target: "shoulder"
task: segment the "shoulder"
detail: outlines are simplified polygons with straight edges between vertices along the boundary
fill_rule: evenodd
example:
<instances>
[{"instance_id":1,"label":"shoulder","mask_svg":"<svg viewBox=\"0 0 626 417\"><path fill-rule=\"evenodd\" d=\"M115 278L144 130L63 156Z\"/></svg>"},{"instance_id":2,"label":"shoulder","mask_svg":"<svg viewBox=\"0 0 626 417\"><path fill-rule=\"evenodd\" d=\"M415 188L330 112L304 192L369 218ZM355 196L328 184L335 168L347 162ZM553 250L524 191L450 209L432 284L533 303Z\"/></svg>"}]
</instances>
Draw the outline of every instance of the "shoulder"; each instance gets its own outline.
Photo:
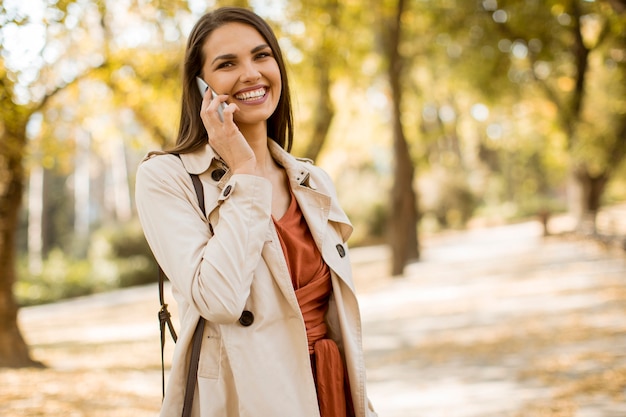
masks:
<instances>
[{"instance_id":1,"label":"shoulder","mask_svg":"<svg viewBox=\"0 0 626 417\"><path fill-rule=\"evenodd\" d=\"M162 153L158 154L148 154L138 166L135 179L137 192L147 189L158 187L177 188L187 188L187 182L191 180L180 159L177 155Z\"/></svg>"},{"instance_id":2,"label":"shoulder","mask_svg":"<svg viewBox=\"0 0 626 417\"><path fill-rule=\"evenodd\" d=\"M176 155L165 153L156 153L158 154L151 153L146 156L139 165L137 169L137 175L140 176L149 175L153 178L161 178L184 173L186 172L180 158Z\"/></svg>"},{"instance_id":3,"label":"shoulder","mask_svg":"<svg viewBox=\"0 0 626 417\"><path fill-rule=\"evenodd\" d=\"M148 153L144 158L139 165L138 170L148 170L158 168L163 168L174 167L175 165L182 166L180 159L177 155L166 153Z\"/></svg>"}]
</instances>

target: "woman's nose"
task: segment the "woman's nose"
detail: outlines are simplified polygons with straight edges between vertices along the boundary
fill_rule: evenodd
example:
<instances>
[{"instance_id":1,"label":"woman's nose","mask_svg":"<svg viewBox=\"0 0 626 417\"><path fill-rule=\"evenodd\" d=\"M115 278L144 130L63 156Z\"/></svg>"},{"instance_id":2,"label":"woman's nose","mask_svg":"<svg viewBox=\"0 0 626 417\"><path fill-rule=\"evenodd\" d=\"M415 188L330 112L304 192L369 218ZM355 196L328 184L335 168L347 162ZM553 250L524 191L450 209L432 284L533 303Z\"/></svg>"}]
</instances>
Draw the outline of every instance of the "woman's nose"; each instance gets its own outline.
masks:
<instances>
[{"instance_id":1,"label":"woman's nose","mask_svg":"<svg viewBox=\"0 0 626 417\"><path fill-rule=\"evenodd\" d=\"M261 74L254 62L249 62L243 66L243 70L241 76L241 82L249 82L258 80L261 76Z\"/></svg>"}]
</instances>

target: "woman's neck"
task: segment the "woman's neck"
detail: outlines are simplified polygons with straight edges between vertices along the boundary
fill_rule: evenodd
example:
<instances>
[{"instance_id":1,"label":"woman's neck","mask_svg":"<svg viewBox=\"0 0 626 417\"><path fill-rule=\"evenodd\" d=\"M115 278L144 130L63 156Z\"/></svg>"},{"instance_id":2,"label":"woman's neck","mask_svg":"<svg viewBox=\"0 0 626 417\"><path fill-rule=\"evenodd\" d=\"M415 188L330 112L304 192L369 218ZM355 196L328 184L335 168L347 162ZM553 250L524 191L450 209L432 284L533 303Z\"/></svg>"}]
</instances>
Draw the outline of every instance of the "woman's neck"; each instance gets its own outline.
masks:
<instances>
[{"instance_id":1,"label":"woman's neck","mask_svg":"<svg viewBox=\"0 0 626 417\"><path fill-rule=\"evenodd\" d=\"M240 130L254 152L256 159L256 169L261 175L266 177L277 168L277 166L270 153L268 146L268 141L270 140L267 135L266 127L264 124L260 124L253 127L251 126L239 126Z\"/></svg>"}]
</instances>

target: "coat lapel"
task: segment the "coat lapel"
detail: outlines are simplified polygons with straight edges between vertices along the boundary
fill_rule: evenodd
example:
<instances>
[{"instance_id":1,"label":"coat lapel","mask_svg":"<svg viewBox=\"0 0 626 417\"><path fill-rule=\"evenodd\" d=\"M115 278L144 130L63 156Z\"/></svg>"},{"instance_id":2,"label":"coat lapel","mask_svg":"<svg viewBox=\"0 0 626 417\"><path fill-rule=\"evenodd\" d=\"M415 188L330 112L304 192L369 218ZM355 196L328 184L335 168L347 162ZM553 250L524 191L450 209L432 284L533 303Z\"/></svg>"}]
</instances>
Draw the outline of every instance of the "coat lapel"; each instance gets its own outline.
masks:
<instances>
[{"instance_id":1,"label":"coat lapel","mask_svg":"<svg viewBox=\"0 0 626 417\"><path fill-rule=\"evenodd\" d=\"M344 212L339 207L331 184L324 183L325 178L316 174L316 170L313 166L298 160L277 145L270 144L270 149L274 158L285 168L289 179L290 186L304 216L317 246L324 260L337 275L342 280L354 291L350 262L345 244L352 231L352 226ZM337 246L342 246L341 250L343 254L339 255L340 250ZM329 221L335 224L329 226ZM336 235L334 229L338 230Z\"/></svg>"},{"instance_id":2,"label":"coat lapel","mask_svg":"<svg viewBox=\"0 0 626 417\"><path fill-rule=\"evenodd\" d=\"M323 245L330 207L330 197L320 193L305 186L298 184L293 186L293 193L305 218L318 249L321 251Z\"/></svg>"},{"instance_id":3,"label":"coat lapel","mask_svg":"<svg viewBox=\"0 0 626 417\"><path fill-rule=\"evenodd\" d=\"M352 279L350 259L347 255L347 249L341 237L341 233L337 233L337 239L333 240L333 234L329 233L330 226L327 223L334 220L330 216L332 212L331 198L328 195L322 194L315 190L300 185L293 191L296 198L306 220L315 242L324 260L328 265L337 275L342 280L354 291L355 290ZM342 247L343 255L340 255L338 246Z\"/></svg>"}]
</instances>

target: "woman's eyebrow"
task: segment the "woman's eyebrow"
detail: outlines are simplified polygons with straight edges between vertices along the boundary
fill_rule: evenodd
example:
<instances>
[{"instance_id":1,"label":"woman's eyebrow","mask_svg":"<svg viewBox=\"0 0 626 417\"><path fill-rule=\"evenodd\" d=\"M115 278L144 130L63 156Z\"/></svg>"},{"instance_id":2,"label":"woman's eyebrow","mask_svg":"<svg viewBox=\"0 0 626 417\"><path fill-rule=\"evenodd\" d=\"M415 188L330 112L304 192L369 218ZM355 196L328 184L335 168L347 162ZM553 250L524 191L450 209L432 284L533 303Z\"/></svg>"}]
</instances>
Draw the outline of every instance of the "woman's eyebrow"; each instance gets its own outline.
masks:
<instances>
[{"instance_id":1,"label":"woman's eyebrow","mask_svg":"<svg viewBox=\"0 0 626 417\"><path fill-rule=\"evenodd\" d=\"M261 44L252 49L251 52L253 54L260 51L265 49L270 48L269 45L265 44Z\"/></svg>"},{"instance_id":2,"label":"woman's eyebrow","mask_svg":"<svg viewBox=\"0 0 626 417\"><path fill-rule=\"evenodd\" d=\"M234 54L232 54L228 54L219 55L213 59L212 64L219 60L228 60L235 59L238 57ZM266 44L262 44L253 48L251 51L252 54L256 53L265 49L271 48Z\"/></svg>"},{"instance_id":3,"label":"woman's eyebrow","mask_svg":"<svg viewBox=\"0 0 626 417\"><path fill-rule=\"evenodd\" d=\"M233 54L224 54L218 56L213 59L212 64L219 60L228 60L235 59L237 55Z\"/></svg>"}]
</instances>

